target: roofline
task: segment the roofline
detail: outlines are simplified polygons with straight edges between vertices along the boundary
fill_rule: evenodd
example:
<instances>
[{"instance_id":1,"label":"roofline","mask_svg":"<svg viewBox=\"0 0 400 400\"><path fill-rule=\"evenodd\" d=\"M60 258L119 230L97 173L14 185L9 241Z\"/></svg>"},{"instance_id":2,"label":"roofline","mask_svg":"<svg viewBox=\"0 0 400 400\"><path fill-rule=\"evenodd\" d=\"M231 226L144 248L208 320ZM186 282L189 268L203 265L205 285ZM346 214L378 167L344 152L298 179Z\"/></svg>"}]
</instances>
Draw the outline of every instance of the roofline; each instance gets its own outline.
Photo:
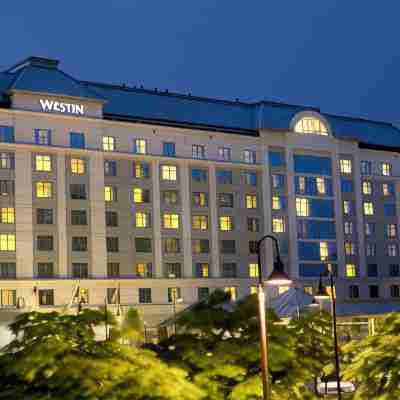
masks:
<instances>
[{"instance_id":1,"label":"roofline","mask_svg":"<svg viewBox=\"0 0 400 400\"><path fill-rule=\"evenodd\" d=\"M400 147L392 147L384 145L377 145L363 142L359 142L359 148L364 149L380 151L385 151L389 152L400 153Z\"/></svg>"}]
</instances>

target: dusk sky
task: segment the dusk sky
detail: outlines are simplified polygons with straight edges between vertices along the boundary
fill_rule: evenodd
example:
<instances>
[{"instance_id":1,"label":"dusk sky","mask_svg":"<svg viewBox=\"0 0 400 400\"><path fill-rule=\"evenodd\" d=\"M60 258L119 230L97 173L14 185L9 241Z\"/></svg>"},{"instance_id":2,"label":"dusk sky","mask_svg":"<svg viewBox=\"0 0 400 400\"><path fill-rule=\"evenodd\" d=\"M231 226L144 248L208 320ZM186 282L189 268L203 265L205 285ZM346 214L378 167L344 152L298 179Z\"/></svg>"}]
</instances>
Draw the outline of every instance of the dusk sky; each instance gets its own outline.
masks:
<instances>
[{"instance_id":1,"label":"dusk sky","mask_svg":"<svg viewBox=\"0 0 400 400\"><path fill-rule=\"evenodd\" d=\"M250 101L263 99L316 106L327 112L358 116L400 124L400 101L399 78L400 64L399 25L400 5L398 0L373 1L347 0L255 0L245 1L223 0L174 0L42 1L14 1L3 3L0 18L1 52L0 66L2 70L28 56L33 55L60 59L62 70L79 79L157 88L203 96Z\"/></svg>"}]
</instances>

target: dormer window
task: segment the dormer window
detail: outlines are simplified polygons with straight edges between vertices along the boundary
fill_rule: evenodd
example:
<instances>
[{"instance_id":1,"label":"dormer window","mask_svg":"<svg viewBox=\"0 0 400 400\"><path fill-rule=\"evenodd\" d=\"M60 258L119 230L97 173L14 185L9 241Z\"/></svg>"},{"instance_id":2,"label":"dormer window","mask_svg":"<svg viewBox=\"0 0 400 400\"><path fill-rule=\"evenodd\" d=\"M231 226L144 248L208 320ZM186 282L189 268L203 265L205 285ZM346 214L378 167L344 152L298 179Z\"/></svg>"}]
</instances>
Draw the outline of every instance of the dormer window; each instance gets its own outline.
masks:
<instances>
[{"instance_id":1,"label":"dormer window","mask_svg":"<svg viewBox=\"0 0 400 400\"><path fill-rule=\"evenodd\" d=\"M302 117L295 125L295 132L299 133L308 134L324 135L328 135L328 131L327 127L324 122L323 122L317 118L313 117Z\"/></svg>"}]
</instances>

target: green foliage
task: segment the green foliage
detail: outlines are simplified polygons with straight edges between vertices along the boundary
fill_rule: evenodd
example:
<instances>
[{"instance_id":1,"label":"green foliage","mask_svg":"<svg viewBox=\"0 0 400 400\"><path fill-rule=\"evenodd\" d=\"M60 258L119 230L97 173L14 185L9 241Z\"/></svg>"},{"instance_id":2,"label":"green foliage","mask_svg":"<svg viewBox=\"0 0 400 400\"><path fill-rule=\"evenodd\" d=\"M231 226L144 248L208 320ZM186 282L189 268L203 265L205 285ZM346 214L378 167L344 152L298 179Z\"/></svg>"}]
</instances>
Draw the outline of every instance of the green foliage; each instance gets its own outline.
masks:
<instances>
[{"instance_id":1,"label":"green foliage","mask_svg":"<svg viewBox=\"0 0 400 400\"><path fill-rule=\"evenodd\" d=\"M196 400L202 398L202 391L186 380L186 373L178 368L171 368L155 357L154 353L139 348L123 346L116 341L96 341L94 327L104 324L104 313L90 310L85 310L77 315L62 315L54 312L47 314L34 312L21 315L11 326L12 332L17 336L3 351L0 356L0 399L42 400L46 399L81 400L148 400L152 399L163 400L181 399L186 400ZM115 321L109 318L110 323L115 325Z\"/></svg>"}]
</instances>

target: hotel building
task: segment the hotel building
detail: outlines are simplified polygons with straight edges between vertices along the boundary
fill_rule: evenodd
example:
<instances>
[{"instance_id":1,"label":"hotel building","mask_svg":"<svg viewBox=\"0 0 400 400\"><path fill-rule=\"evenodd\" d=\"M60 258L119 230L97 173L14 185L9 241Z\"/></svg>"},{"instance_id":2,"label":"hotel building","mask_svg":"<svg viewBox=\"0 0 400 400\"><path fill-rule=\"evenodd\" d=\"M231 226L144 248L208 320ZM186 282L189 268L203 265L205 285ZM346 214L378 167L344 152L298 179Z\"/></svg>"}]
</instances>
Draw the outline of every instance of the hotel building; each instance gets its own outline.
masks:
<instances>
[{"instance_id":1,"label":"hotel building","mask_svg":"<svg viewBox=\"0 0 400 400\"><path fill-rule=\"evenodd\" d=\"M231 292L233 298L244 297L254 289L257 276L256 242L263 234L272 233L278 238L285 268L297 286L311 291L317 287L320 274L329 266L337 277L337 296L340 303L361 305L400 304L400 270L399 237L400 131L391 124L327 114L315 108L268 102L249 103L225 101L139 88L80 81L61 71L57 60L31 57L0 74L0 309L5 310L60 309L74 303L73 296L77 289L86 306L94 307L120 300L122 307L133 306L141 311L148 326L156 326L173 312L173 303L179 298L178 310L197 301L218 287ZM265 276L271 271L273 255L271 243L265 249ZM287 289L282 286L273 295Z\"/></svg>"}]
</instances>

